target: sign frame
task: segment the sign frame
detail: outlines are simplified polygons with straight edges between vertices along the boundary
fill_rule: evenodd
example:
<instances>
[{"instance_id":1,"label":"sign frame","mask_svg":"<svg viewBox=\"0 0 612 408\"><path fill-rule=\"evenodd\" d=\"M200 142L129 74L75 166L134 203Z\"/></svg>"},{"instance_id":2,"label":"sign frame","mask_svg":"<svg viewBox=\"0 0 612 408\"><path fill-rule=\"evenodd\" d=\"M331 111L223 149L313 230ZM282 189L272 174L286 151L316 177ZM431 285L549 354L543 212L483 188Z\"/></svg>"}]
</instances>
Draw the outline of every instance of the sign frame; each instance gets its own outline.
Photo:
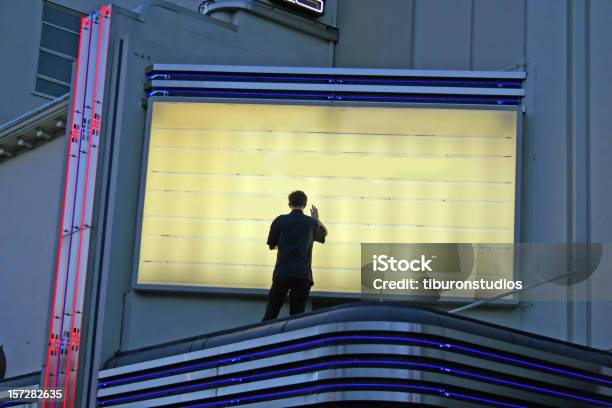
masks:
<instances>
[{"instance_id":1,"label":"sign frame","mask_svg":"<svg viewBox=\"0 0 612 408\"><path fill-rule=\"evenodd\" d=\"M138 193L138 204L131 276L131 286L136 292L147 293L163 293L191 295L195 294L216 296L229 295L247 297L266 298L269 289L195 286L190 285L138 284L138 274L143 221L144 204L153 108L154 102L219 103L315 106L411 108L481 110L516 111L516 129L514 217L514 243L519 243L521 238L522 164L523 110L521 105L452 104L401 102L369 102L284 99L192 97L174 96L150 96L147 103L144 141L142 154ZM330 292L324 291L311 291L310 299L357 301L361 300L361 293ZM474 302L473 298L448 297L428 302L422 299L397 299L412 303L449 304L465 304ZM509 298L503 298L490 303L493 305L507 305L514 306L518 304L518 297L515 293ZM513 266L513 280L518 279L519 258L518 249L516 245ZM262 250L265 250L265 237L262 237ZM270 276L271 278L274 265L270 265Z\"/></svg>"}]
</instances>

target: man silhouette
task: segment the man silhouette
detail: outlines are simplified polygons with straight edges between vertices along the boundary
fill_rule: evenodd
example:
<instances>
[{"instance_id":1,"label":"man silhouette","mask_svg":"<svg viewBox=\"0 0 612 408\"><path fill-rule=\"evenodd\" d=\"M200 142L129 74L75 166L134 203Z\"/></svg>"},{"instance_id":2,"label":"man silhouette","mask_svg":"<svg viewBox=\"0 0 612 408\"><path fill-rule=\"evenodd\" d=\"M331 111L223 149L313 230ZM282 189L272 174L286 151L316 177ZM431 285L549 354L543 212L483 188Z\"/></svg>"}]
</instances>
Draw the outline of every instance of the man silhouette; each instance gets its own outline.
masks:
<instances>
[{"instance_id":1,"label":"man silhouette","mask_svg":"<svg viewBox=\"0 0 612 408\"><path fill-rule=\"evenodd\" d=\"M308 216L303 213L307 203L307 195L301 191L294 191L288 196L291 213L278 216L271 224L267 244L271 250L278 249L276 263L273 275L273 282L269 292L267 305L263 321L276 319L288 293L290 298L290 314L292 315L304 312L306 302L313 282L311 265L313 241L324 243L328 231L319 219L318 209L313 205L310 210L312 216Z\"/></svg>"}]
</instances>

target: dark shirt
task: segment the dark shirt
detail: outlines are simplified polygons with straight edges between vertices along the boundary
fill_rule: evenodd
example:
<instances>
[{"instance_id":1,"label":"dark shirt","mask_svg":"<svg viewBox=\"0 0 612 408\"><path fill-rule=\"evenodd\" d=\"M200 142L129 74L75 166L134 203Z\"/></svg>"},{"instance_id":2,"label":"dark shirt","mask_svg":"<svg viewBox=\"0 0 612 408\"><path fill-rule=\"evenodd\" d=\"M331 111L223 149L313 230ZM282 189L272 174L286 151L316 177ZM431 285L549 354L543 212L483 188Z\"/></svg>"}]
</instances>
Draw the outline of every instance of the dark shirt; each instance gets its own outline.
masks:
<instances>
[{"instance_id":1,"label":"dark shirt","mask_svg":"<svg viewBox=\"0 0 612 408\"><path fill-rule=\"evenodd\" d=\"M312 247L314 241L324 243L326 234L326 230L320 222L311 217L306 215L300 210L294 209L288 214L278 216L271 225L267 243L271 249L278 248L277 258L274 273L274 278L284 278L288 277L304 279L313 282L311 265L312 257Z\"/></svg>"}]
</instances>

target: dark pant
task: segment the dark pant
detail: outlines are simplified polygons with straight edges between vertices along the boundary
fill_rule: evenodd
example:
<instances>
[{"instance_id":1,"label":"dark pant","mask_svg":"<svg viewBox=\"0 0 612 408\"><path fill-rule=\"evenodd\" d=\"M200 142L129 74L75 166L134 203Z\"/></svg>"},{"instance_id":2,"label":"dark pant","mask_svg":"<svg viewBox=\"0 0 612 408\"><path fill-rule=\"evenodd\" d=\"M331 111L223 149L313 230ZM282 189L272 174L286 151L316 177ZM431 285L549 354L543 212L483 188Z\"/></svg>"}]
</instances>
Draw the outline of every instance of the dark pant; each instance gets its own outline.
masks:
<instances>
[{"instance_id":1,"label":"dark pant","mask_svg":"<svg viewBox=\"0 0 612 408\"><path fill-rule=\"evenodd\" d=\"M304 312L307 299L312 285L309 280L297 278L279 277L274 279L269 292L267 307L262 321L271 320L277 318L279 312L282 307L288 292L290 299L290 315L300 314Z\"/></svg>"}]
</instances>

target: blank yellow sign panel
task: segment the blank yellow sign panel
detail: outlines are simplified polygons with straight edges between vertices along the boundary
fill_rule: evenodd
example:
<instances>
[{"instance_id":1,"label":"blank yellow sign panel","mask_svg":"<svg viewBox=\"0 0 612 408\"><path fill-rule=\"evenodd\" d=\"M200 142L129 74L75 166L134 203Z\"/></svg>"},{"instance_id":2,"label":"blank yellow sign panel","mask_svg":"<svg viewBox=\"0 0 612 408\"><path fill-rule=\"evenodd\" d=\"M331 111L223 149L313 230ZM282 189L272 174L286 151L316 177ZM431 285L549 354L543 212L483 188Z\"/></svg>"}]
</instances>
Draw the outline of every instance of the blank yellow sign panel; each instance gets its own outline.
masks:
<instances>
[{"instance_id":1,"label":"blank yellow sign panel","mask_svg":"<svg viewBox=\"0 0 612 408\"><path fill-rule=\"evenodd\" d=\"M138 283L231 288L269 288L276 254L265 245L270 223L277 215L288 212L287 195L294 190L306 191L310 204L316 205L330 233L324 246L316 244L313 253L313 271L316 291L358 293L360 289L360 243L373 242L399 243L514 243L516 112L498 110L398 108L172 102L153 102L138 275Z\"/></svg>"}]
</instances>

